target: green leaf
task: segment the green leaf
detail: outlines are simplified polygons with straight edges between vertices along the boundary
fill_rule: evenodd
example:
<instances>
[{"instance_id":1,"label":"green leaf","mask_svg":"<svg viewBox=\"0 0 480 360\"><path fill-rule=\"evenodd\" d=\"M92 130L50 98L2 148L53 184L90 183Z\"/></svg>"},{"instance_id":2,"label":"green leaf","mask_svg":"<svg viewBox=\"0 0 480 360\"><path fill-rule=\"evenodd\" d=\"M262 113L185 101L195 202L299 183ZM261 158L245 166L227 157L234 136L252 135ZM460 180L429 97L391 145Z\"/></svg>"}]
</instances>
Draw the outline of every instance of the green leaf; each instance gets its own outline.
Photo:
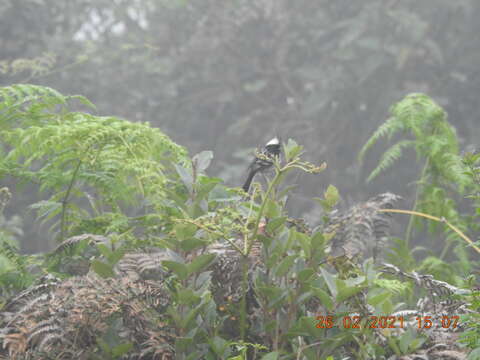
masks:
<instances>
[{"instance_id":1,"label":"green leaf","mask_svg":"<svg viewBox=\"0 0 480 360\"><path fill-rule=\"evenodd\" d=\"M102 339L98 337L96 340L97 343L103 352L105 354L106 354L110 355L111 353L110 346Z\"/></svg>"},{"instance_id":2,"label":"green leaf","mask_svg":"<svg viewBox=\"0 0 480 360\"><path fill-rule=\"evenodd\" d=\"M174 229L177 240L182 241L192 238L195 234L197 230L197 226L193 224L189 223L179 223L175 225Z\"/></svg>"},{"instance_id":3,"label":"green leaf","mask_svg":"<svg viewBox=\"0 0 480 360\"><path fill-rule=\"evenodd\" d=\"M307 292L303 292L300 296L295 299L294 303L297 305L301 305L308 301L311 297L312 299L313 293L309 291Z\"/></svg>"},{"instance_id":4,"label":"green leaf","mask_svg":"<svg viewBox=\"0 0 480 360\"><path fill-rule=\"evenodd\" d=\"M266 299L270 302L269 306L273 307L284 297L285 293L283 289L273 286L263 286L261 285L257 287L259 294L260 294Z\"/></svg>"},{"instance_id":5,"label":"green leaf","mask_svg":"<svg viewBox=\"0 0 480 360\"><path fill-rule=\"evenodd\" d=\"M400 357L401 353L396 341L398 339L391 336L390 336L386 339L388 339L388 343L390 347L395 353L398 357L399 355Z\"/></svg>"},{"instance_id":6,"label":"green leaf","mask_svg":"<svg viewBox=\"0 0 480 360\"><path fill-rule=\"evenodd\" d=\"M200 306L194 307L198 303L194 302L195 298L190 299L191 303L191 304L186 303L186 306L189 306L189 308L193 306L188 312L186 316L183 317L181 326L182 328L195 330L196 320L195 320L198 316L198 314L200 311L202 307Z\"/></svg>"},{"instance_id":7,"label":"green leaf","mask_svg":"<svg viewBox=\"0 0 480 360\"><path fill-rule=\"evenodd\" d=\"M409 351L410 345L413 341L414 337L413 333L411 329L407 329L400 337L399 345L401 353L404 354L408 353Z\"/></svg>"},{"instance_id":8,"label":"green leaf","mask_svg":"<svg viewBox=\"0 0 480 360\"><path fill-rule=\"evenodd\" d=\"M338 293L337 287L335 281L335 277L327 271L322 267L320 267L320 270L323 277L333 297L336 297Z\"/></svg>"},{"instance_id":9,"label":"green leaf","mask_svg":"<svg viewBox=\"0 0 480 360\"><path fill-rule=\"evenodd\" d=\"M182 288L178 290L178 300L180 304L184 304L190 306L197 305L200 299L199 296L194 293L194 291L188 288ZM182 320L185 320L186 318L187 317L183 316Z\"/></svg>"},{"instance_id":10,"label":"green leaf","mask_svg":"<svg viewBox=\"0 0 480 360\"><path fill-rule=\"evenodd\" d=\"M268 218L273 218L271 219L278 217L281 213L281 209L278 204L270 199L267 199L266 202L264 211L264 215Z\"/></svg>"},{"instance_id":11,"label":"green leaf","mask_svg":"<svg viewBox=\"0 0 480 360\"><path fill-rule=\"evenodd\" d=\"M122 356L127 354L133 347L133 343L129 342L128 343L124 343L120 344L113 348L112 353L112 354L114 358L118 358Z\"/></svg>"},{"instance_id":12,"label":"green leaf","mask_svg":"<svg viewBox=\"0 0 480 360\"><path fill-rule=\"evenodd\" d=\"M315 263L319 263L325 256L324 250L325 246L325 238L322 232L319 231L312 235L311 240L311 245L310 245L312 252L311 256Z\"/></svg>"},{"instance_id":13,"label":"green leaf","mask_svg":"<svg viewBox=\"0 0 480 360\"><path fill-rule=\"evenodd\" d=\"M319 333L319 329L315 327L317 322L313 316L301 316L291 329L289 330L288 335L295 336L310 336L317 337Z\"/></svg>"},{"instance_id":14,"label":"green leaf","mask_svg":"<svg viewBox=\"0 0 480 360\"><path fill-rule=\"evenodd\" d=\"M175 341L176 352L179 353L190 353L190 352L192 348L193 340L191 337L187 337L183 336L185 337L177 337ZM200 357L197 356L192 358L190 356L189 359L193 359L196 360Z\"/></svg>"},{"instance_id":15,"label":"green leaf","mask_svg":"<svg viewBox=\"0 0 480 360\"><path fill-rule=\"evenodd\" d=\"M125 254L126 251L125 248L119 248L114 251L111 254L108 258L108 260L111 265L115 265L116 264L122 259Z\"/></svg>"},{"instance_id":16,"label":"green leaf","mask_svg":"<svg viewBox=\"0 0 480 360\"><path fill-rule=\"evenodd\" d=\"M275 351L267 354L262 357L261 360L277 360L279 357L280 353L276 351Z\"/></svg>"},{"instance_id":17,"label":"green leaf","mask_svg":"<svg viewBox=\"0 0 480 360\"><path fill-rule=\"evenodd\" d=\"M272 251L266 259L265 264L269 269L273 268L281 259L282 254L279 250L275 249L277 250Z\"/></svg>"},{"instance_id":18,"label":"green leaf","mask_svg":"<svg viewBox=\"0 0 480 360\"><path fill-rule=\"evenodd\" d=\"M277 217L279 218L275 218L268 222L266 229L267 232L270 233L274 231L278 228L284 224L285 224L287 217Z\"/></svg>"},{"instance_id":19,"label":"green leaf","mask_svg":"<svg viewBox=\"0 0 480 360\"><path fill-rule=\"evenodd\" d=\"M298 232L295 230L291 230L291 234L293 234L295 238L300 244L304 252L307 259L311 257L311 243L310 238L308 235Z\"/></svg>"},{"instance_id":20,"label":"green leaf","mask_svg":"<svg viewBox=\"0 0 480 360\"><path fill-rule=\"evenodd\" d=\"M162 261L162 263L163 267L164 266L175 274L181 280L183 280L187 278L189 273L188 272L188 267L184 264L178 262L166 260Z\"/></svg>"},{"instance_id":21,"label":"green leaf","mask_svg":"<svg viewBox=\"0 0 480 360\"><path fill-rule=\"evenodd\" d=\"M475 348L477 349L472 350L469 354L467 358L467 360L476 360L480 359L480 347Z\"/></svg>"},{"instance_id":22,"label":"green leaf","mask_svg":"<svg viewBox=\"0 0 480 360\"><path fill-rule=\"evenodd\" d=\"M387 292L385 291L383 291L378 294L370 297L369 295L367 302L369 304L375 307L376 307L380 304L389 299L391 295Z\"/></svg>"},{"instance_id":23,"label":"green leaf","mask_svg":"<svg viewBox=\"0 0 480 360\"><path fill-rule=\"evenodd\" d=\"M242 200L242 197L230 189L229 189L224 186L215 186L209 194L209 201L214 201L223 203L232 202L237 202Z\"/></svg>"},{"instance_id":24,"label":"green leaf","mask_svg":"<svg viewBox=\"0 0 480 360\"><path fill-rule=\"evenodd\" d=\"M91 266L96 273L100 276L104 278L114 277L115 275L113 268L110 264L107 264L98 260L93 260L91 264Z\"/></svg>"},{"instance_id":25,"label":"green leaf","mask_svg":"<svg viewBox=\"0 0 480 360\"><path fill-rule=\"evenodd\" d=\"M184 167L178 164L175 164L175 168L183 183L186 186L190 193L192 192L193 188L193 175L191 170Z\"/></svg>"},{"instance_id":26,"label":"green leaf","mask_svg":"<svg viewBox=\"0 0 480 360\"><path fill-rule=\"evenodd\" d=\"M349 298L363 290L365 288L362 286L338 286L338 293L336 297L336 301L339 303Z\"/></svg>"},{"instance_id":27,"label":"green leaf","mask_svg":"<svg viewBox=\"0 0 480 360\"><path fill-rule=\"evenodd\" d=\"M371 173L367 178L367 182L370 182L379 175L384 172L389 168L402 156L404 148L413 147L415 144L415 142L410 140L402 140L397 143L393 145L383 153L378 165Z\"/></svg>"},{"instance_id":28,"label":"green leaf","mask_svg":"<svg viewBox=\"0 0 480 360\"><path fill-rule=\"evenodd\" d=\"M80 95L74 95L70 97L70 98L79 100L80 102L88 107L89 107L95 110L97 109L95 105L89 100L85 97Z\"/></svg>"},{"instance_id":29,"label":"green leaf","mask_svg":"<svg viewBox=\"0 0 480 360\"><path fill-rule=\"evenodd\" d=\"M96 245L100 253L107 259L112 255L112 251L107 245L100 243Z\"/></svg>"},{"instance_id":30,"label":"green leaf","mask_svg":"<svg viewBox=\"0 0 480 360\"><path fill-rule=\"evenodd\" d=\"M256 239L264 245L264 247L268 248L270 245L273 239L271 237L263 235L264 234L257 234Z\"/></svg>"},{"instance_id":31,"label":"green leaf","mask_svg":"<svg viewBox=\"0 0 480 360\"><path fill-rule=\"evenodd\" d=\"M218 184L222 182L222 179L203 176L201 176L197 182L196 190L197 192L197 199L205 199Z\"/></svg>"},{"instance_id":32,"label":"green leaf","mask_svg":"<svg viewBox=\"0 0 480 360\"><path fill-rule=\"evenodd\" d=\"M203 246L207 245L206 242L194 237L187 239L180 242L180 246L183 251L189 252L195 249L197 249Z\"/></svg>"},{"instance_id":33,"label":"green leaf","mask_svg":"<svg viewBox=\"0 0 480 360\"><path fill-rule=\"evenodd\" d=\"M181 327L182 321L183 321L183 317L181 313L178 312L178 308L176 304L175 305L175 306L170 305L168 306L166 311L173 321L174 324L177 328ZM179 339L178 337L177 340Z\"/></svg>"},{"instance_id":34,"label":"green leaf","mask_svg":"<svg viewBox=\"0 0 480 360\"><path fill-rule=\"evenodd\" d=\"M330 296L327 292L320 288L314 287L310 288L314 294L320 299L321 304L325 307L330 311L332 311L334 306L334 302Z\"/></svg>"},{"instance_id":35,"label":"green leaf","mask_svg":"<svg viewBox=\"0 0 480 360\"><path fill-rule=\"evenodd\" d=\"M284 145L284 150L286 161L288 162L292 160L296 157L302 152L303 148L303 147L297 144L294 140L290 139L289 139L286 145Z\"/></svg>"},{"instance_id":36,"label":"green leaf","mask_svg":"<svg viewBox=\"0 0 480 360\"><path fill-rule=\"evenodd\" d=\"M313 198L326 212L330 212L335 205L336 205L340 198L339 192L338 192L337 188L330 184L324 194L324 198L319 198L317 197Z\"/></svg>"},{"instance_id":37,"label":"green leaf","mask_svg":"<svg viewBox=\"0 0 480 360\"><path fill-rule=\"evenodd\" d=\"M189 274L203 271L206 268L213 262L216 256L215 254L204 254L196 257L188 266L188 270Z\"/></svg>"},{"instance_id":38,"label":"green leaf","mask_svg":"<svg viewBox=\"0 0 480 360\"><path fill-rule=\"evenodd\" d=\"M301 282L307 282L315 273L315 271L311 268L307 268L302 270L298 273L298 280Z\"/></svg>"},{"instance_id":39,"label":"green leaf","mask_svg":"<svg viewBox=\"0 0 480 360\"><path fill-rule=\"evenodd\" d=\"M218 357L223 358L225 354L225 350L228 348L229 344L226 340L217 336L216 336L211 340L209 342L210 346L213 351Z\"/></svg>"},{"instance_id":40,"label":"green leaf","mask_svg":"<svg viewBox=\"0 0 480 360\"><path fill-rule=\"evenodd\" d=\"M59 202L43 200L29 206L29 208L34 209L38 209L39 213L39 218L44 218L48 220L57 215L61 212L62 206L63 205Z\"/></svg>"},{"instance_id":41,"label":"green leaf","mask_svg":"<svg viewBox=\"0 0 480 360\"><path fill-rule=\"evenodd\" d=\"M338 190L335 186L331 185L330 184L324 194L324 197L326 202L330 207L330 208L334 207L337 203L339 201L340 197Z\"/></svg>"},{"instance_id":42,"label":"green leaf","mask_svg":"<svg viewBox=\"0 0 480 360\"><path fill-rule=\"evenodd\" d=\"M296 258L299 256L297 255L291 255L286 257L281 261L276 270L276 276L281 277L285 275L290 269L294 263Z\"/></svg>"},{"instance_id":43,"label":"green leaf","mask_svg":"<svg viewBox=\"0 0 480 360\"><path fill-rule=\"evenodd\" d=\"M197 172L204 172L209 166L213 157L213 152L211 151L202 151L194 156L192 159L192 163Z\"/></svg>"}]
</instances>

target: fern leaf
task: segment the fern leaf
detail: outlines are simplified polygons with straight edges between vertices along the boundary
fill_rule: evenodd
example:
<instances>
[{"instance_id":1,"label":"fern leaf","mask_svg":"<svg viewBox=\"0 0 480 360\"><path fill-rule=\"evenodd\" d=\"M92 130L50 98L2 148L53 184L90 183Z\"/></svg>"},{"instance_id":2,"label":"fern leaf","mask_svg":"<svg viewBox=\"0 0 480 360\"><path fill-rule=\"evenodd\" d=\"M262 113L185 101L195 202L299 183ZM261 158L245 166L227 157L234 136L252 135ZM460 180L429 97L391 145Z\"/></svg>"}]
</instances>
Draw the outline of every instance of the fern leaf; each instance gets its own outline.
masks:
<instances>
[{"instance_id":1,"label":"fern leaf","mask_svg":"<svg viewBox=\"0 0 480 360\"><path fill-rule=\"evenodd\" d=\"M44 220L55 222L60 216L79 219L89 216L80 206L75 207L74 199L83 197L84 190L95 189L98 194L98 202L117 210L122 206L138 205L142 199L148 196L155 196L156 200L165 196L166 178L178 176L171 170L173 164L178 163L188 166L189 162L186 149L176 144L158 129L150 127L148 123L136 123L110 116L96 116L86 113L68 111L68 101L75 98L91 106L88 100L79 96L65 96L50 88L33 85L14 85L0 89L0 127L5 130L0 131L0 140L5 148L5 154L0 162L0 174L14 176L24 181L32 181L39 184L40 190L54 193L51 197L35 205ZM60 104L62 111L57 111Z\"/></svg>"},{"instance_id":2,"label":"fern leaf","mask_svg":"<svg viewBox=\"0 0 480 360\"><path fill-rule=\"evenodd\" d=\"M359 161L362 161L366 153L371 147L377 143L379 139L386 136L391 137L397 132L403 130L403 124L395 117L390 117L382 124L378 128L367 141L365 145L361 149L358 157Z\"/></svg>"},{"instance_id":3,"label":"fern leaf","mask_svg":"<svg viewBox=\"0 0 480 360\"><path fill-rule=\"evenodd\" d=\"M427 95L419 93L413 93L408 95L401 101L393 106L392 106L391 111L392 115L400 121L408 130L412 131L418 139L427 133L427 128L435 122L444 122L446 118L446 114L443 109L430 98Z\"/></svg>"},{"instance_id":4,"label":"fern leaf","mask_svg":"<svg viewBox=\"0 0 480 360\"><path fill-rule=\"evenodd\" d=\"M108 243L108 238L100 235L90 234L81 234L83 235L74 236L67 239L62 242L53 250L53 254L58 254L67 251L83 242L88 242L88 244Z\"/></svg>"},{"instance_id":5,"label":"fern leaf","mask_svg":"<svg viewBox=\"0 0 480 360\"><path fill-rule=\"evenodd\" d=\"M375 169L371 173L367 179L367 183L371 181L376 177L394 164L401 156L404 148L411 147L415 146L415 142L411 140L402 140L397 143L391 147L383 154L381 159L379 163Z\"/></svg>"},{"instance_id":6,"label":"fern leaf","mask_svg":"<svg viewBox=\"0 0 480 360\"><path fill-rule=\"evenodd\" d=\"M0 255L2 255L6 257L12 264L14 264L17 269L21 270L25 268L26 264L26 262L25 257L20 254L19 255L19 250L12 244L4 240L0 245Z\"/></svg>"},{"instance_id":7,"label":"fern leaf","mask_svg":"<svg viewBox=\"0 0 480 360\"><path fill-rule=\"evenodd\" d=\"M336 232L331 242L331 247L330 256L334 257L345 256L352 259L359 255L364 256L372 255L376 261L381 253L384 241L389 236L390 220L390 214L377 211L380 209L393 207L393 204L399 200L400 196L390 193L384 193L376 196L363 203L353 206L345 212L337 214L331 218L325 230L326 233Z\"/></svg>"}]
</instances>

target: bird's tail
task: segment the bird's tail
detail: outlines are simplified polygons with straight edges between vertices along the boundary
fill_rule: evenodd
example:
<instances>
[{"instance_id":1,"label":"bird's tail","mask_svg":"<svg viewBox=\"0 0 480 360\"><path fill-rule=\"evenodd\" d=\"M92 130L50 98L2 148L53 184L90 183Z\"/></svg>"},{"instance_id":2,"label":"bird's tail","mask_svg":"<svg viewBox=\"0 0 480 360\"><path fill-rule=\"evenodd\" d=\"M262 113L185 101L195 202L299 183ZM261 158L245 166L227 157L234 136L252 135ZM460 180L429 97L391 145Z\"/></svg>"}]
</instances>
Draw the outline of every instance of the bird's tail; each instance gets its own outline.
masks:
<instances>
[{"instance_id":1,"label":"bird's tail","mask_svg":"<svg viewBox=\"0 0 480 360\"><path fill-rule=\"evenodd\" d=\"M252 181L256 173L257 172L253 169L252 168L249 172L248 176L243 186L243 190L246 192L248 192Z\"/></svg>"}]
</instances>

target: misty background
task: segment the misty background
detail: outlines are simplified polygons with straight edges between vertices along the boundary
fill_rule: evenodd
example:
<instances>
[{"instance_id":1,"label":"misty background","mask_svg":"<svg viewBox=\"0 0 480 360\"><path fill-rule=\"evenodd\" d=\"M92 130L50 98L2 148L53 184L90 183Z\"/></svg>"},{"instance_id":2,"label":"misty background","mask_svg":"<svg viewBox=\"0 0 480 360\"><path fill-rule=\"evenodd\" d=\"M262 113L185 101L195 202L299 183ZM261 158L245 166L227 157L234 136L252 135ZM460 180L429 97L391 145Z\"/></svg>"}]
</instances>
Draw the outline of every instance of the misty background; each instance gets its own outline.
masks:
<instances>
[{"instance_id":1,"label":"misty background","mask_svg":"<svg viewBox=\"0 0 480 360\"><path fill-rule=\"evenodd\" d=\"M299 184L288 206L291 216L302 216L314 224L319 214L318 206L311 198L322 194L330 183L338 186L345 206L387 190L405 197L400 208L410 208L414 194L412 183L418 176L419 169L414 152L406 152L401 162L369 184L364 182L388 144L375 146L361 167L357 159L359 150L374 130L387 119L390 106L412 92L423 92L434 98L449 114L449 121L457 130L462 147L479 142L480 126L477 110L480 91L480 2L476 0L362 0L229 0L0 0L0 87L16 83L31 83L50 86L65 94L83 94L97 105L97 114L118 116L134 121L147 121L187 148L192 156L203 150L212 150L215 156L208 175L221 177L230 186L241 186L254 148L278 134L285 140L292 138L305 147L307 160L316 163L327 161L328 169L319 175L292 176L289 181ZM17 185L13 179L2 179L0 186L9 186L14 197L5 212L7 217L17 213L23 220L22 249L27 252L45 251L52 244L46 227L34 223L35 215L27 206L39 199L35 188Z\"/></svg>"}]
</instances>

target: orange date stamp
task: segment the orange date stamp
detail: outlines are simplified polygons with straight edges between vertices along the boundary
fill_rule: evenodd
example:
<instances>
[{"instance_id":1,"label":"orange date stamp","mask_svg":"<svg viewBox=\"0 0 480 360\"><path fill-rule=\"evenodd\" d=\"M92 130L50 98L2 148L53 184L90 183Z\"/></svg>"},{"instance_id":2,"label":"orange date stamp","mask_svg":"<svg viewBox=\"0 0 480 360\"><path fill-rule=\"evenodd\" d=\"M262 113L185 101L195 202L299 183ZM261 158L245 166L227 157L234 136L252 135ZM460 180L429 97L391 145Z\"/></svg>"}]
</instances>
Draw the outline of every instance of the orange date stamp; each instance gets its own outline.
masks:
<instances>
[{"instance_id":1,"label":"orange date stamp","mask_svg":"<svg viewBox=\"0 0 480 360\"><path fill-rule=\"evenodd\" d=\"M362 317L357 315L338 317L327 315L318 315L316 318L316 327L320 329L342 328L347 329L361 329L365 328L380 329L392 329L399 328L403 329L410 322L403 316L374 316ZM456 315L452 316L443 316L439 317L425 316L419 316L415 317L415 324L418 329L428 329L436 326L448 329L455 329L458 325L459 316Z\"/></svg>"}]
</instances>

